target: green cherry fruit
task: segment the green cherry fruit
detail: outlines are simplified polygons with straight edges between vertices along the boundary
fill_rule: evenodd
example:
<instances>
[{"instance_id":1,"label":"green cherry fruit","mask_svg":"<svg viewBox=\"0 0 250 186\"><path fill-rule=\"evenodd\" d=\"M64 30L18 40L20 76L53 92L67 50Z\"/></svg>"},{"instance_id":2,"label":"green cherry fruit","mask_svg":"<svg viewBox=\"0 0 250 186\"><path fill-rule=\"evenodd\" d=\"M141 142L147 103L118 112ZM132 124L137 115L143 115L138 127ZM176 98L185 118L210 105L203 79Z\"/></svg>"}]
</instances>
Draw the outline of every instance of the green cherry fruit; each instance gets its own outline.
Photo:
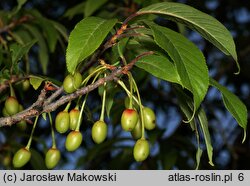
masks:
<instances>
[{"instance_id":1,"label":"green cherry fruit","mask_svg":"<svg viewBox=\"0 0 250 186\"><path fill-rule=\"evenodd\" d=\"M152 109L148 107L144 107L143 109L144 125L144 126L147 130L151 130L155 128L156 126L156 117L154 111Z\"/></svg>"},{"instance_id":2,"label":"green cherry fruit","mask_svg":"<svg viewBox=\"0 0 250 186\"><path fill-rule=\"evenodd\" d=\"M29 90L30 86L30 83L28 79L27 79L23 81L22 84L22 90L25 91Z\"/></svg>"},{"instance_id":3,"label":"green cherry fruit","mask_svg":"<svg viewBox=\"0 0 250 186\"><path fill-rule=\"evenodd\" d=\"M47 152L45 158L45 163L47 168L49 169L53 169L55 166L56 168L56 166L60 160L61 156L61 154L59 150L55 148L50 148Z\"/></svg>"},{"instance_id":4,"label":"green cherry fruit","mask_svg":"<svg viewBox=\"0 0 250 186\"><path fill-rule=\"evenodd\" d=\"M13 159L12 163L13 161L13 166L16 168L20 168L24 166L30 159L31 157L31 153L28 149L24 148L22 148L18 150L14 155Z\"/></svg>"},{"instance_id":5,"label":"green cherry fruit","mask_svg":"<svg viewBox=\"0 0 250 186\"><path fill-rule=\"evenodd\" d=\"M22 120L20 121L16 124L18 128L22 131L25 131L27 127L27 124L25 120ZM23 111L24 109L22 105L20 103L19 105L19 112Z\"/></svg>"},{"instance_id":6,"label":"green cherry fruit","mask_svg":"<svg viewBox=\"0 0 250 186\"><path fill-rule=\"evenodd\" d=\"M73 93L76 89L74 85L74 77L70 74L66 76L63 82L63 87L65 92L68 93Z\"/></svg>"},{"instance_id":7,"label":"green cherry fruit","mask_svg":"<svg viewBox=\"0 0 250 186\"><path fill-rule=\"evenodd\" d=\"M149 144L147 140L145 139L140 139L138 140L137 140L134 146L133 152L134 158L137 162L139 162L143 161L148 157L150 150Z\"/></svg>"},{"instance_id":8,"label":"green cherry fruit","mask_svg":"<svg viewBox=\"0 0 250 186\"><path fill-rule=\"evenodd\" d=\"M27 128L27 124L25 120L22 120L20 121L16 124L18 128L22 131L25 131Z\"/></svg>"},{"instance_id":9,"label":"green cherry fruit","mask_svg":"<svg viewBox=\"0 0 250 186\"><path fill-rule=\"evenodd\" d=\"M73 77L74 79L74 88L77 89L81 86L82 80L82 75L78 72L76 72Z\"/></svg>"},{"instance_id":10,"label":"green cherry fruit","mask_svg":"<svg viewBox=\"0 0 250 186\"><path fill-rule=\"evenodd\" d=\"M12 96L11 96L7 98L5 102L5 107L6 111L9 115L13 115L19 112L19 104L16 98Z\"/></svg>"},{"instance_id":11,"label":"green cherry fruit","mask_svg":"<svg viewBox=\"0 0 250 186\"><path fill-rule=\"evenodd\" d=\"M136 125L132 131L131 130L131 134L133 138L133 139L137 140L137 139L141 138L142 134L142 127L140 119L138 119L138 121Z\"/></svg>"},{"instance_id":12,"label":"green cherry fruit","mask_svg":"<svg viewBox=\"0 0 250 186\"><path fill-rule=\"evenodd\" d=\"M138 115L137 111L133 109L125 109L122 114L121 119L121 125L123 129L123 130L128 131L132 131L135 127L138 121L139 116Z\"/></svg>"},{"instance_id":13,"label":"green cherry fruit","mask_svg":"<svg viewBox=\"0 0 250 186\"><path fill-rule=\"evenodd\" d=\"M58 113L55 120L55 126L56 130L60 133L64 133L69 129L70 121L69 113L66 111L62 111Z\"/></svg>"},{"instance_id":14,"label":"green cherry fruit","mask_svg":"<svg viewBox=\"0 0 250 186\"><path fill-rule=\"evenodd\" d=\"M20 112L24 110L23 106L20 104L19 105L18 112Z\"/></svg>"},{"instance_id":15,"label":"green cherry fruit","mask_svg":"<svg viewBox=\"0 0 250 186\"><path fill-rule=\"evenodd\" d=\"M107 124L103 121L99 120L100 121L96 121L93 126L92 129L92 138L95 143L99 144L101 143L106 139L108 130Z\"/></svg>"},{"instance_id":16,"label":"green cherry fruit","mask_svg":"<svg viewBox=\"0 0 250 186\"><path fill-rule=\"evenodd\" d=\"M2 112L3 116L6 117L10 115L8 114L5 107L3 107Z\"/></svg>"},{"instance_id":17,"label":"green cherry fruit","mask_svg":"<svg viewBox=\"0 0 250 186\"><path fill-rule=\"evenodd\" d=\"M76 151L74 150L78 149L82 142L82 134L78 131L71 131L66 138L65 145L65 146L68 152L69 151Z\"/></svg>"},{"instance_id":18,"label":"green cherry fruit","mask_svg":"<svg viewBox=\"0 0 250 186\"><path fill-rule=\"evenodd\" d=\"M77 126L78 120L80 115L80 111L77 109L76 108L72 109L69 113L70 119L70 126L69 126L71 130L75 130Z\"/></svg>"}]
</instances>

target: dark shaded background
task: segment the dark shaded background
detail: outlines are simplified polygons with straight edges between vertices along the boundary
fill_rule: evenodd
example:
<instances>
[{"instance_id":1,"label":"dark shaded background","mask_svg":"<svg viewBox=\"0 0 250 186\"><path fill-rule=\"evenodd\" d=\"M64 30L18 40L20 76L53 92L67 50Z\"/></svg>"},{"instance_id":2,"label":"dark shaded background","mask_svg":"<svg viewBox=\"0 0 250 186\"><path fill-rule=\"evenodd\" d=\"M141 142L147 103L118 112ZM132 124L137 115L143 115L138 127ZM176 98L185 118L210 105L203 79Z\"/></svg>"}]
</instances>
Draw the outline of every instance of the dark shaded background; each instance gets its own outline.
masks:
<instances>
[{"instance_id":1,"label":"dark shaded background","mask_svg":"<svg viewBox=\"0 0 250 186\"><path fill-rule=\"evenodd\" d=\"M118 122L122 108L118 106L123 102L123 96L117 97L115 106L112 111L112 119L107 122L110 123L109 132L109 140L102 145L94 145L90 137L91 119L85 118L81 131L83 131L84 141L80 149L73 153L66 152L64 146L65 135L61 135L57 134L57 142L63 156L58 169L195 169L195 155L196 151L195 142L195 135L187 124L182 123L183 117L177 105L176 98L170 84L162 82L160 84L154 77L141 75L143 79L138 78L138 82L143 100L146 105L150 106L156 111L158 119L158 129L148 133L148 136L152 144L151 155L144 163L137 163L133 160L132 153L132 145L134 144L129 135L121 131ZM196 43L203 52L207 60L210 74L221 83L225 85L232 91L250 108L250 75L249 71L250 67L250 32L250 3L246 0L237 1L231 0L182 0L181 2L192 6L215 17L227 27L231 32L235 40L241 72L238 76L234 75L236 68L235 64L232 58L226 56L205 40L196 33L186 30L186 34L192 41ZM209 120L209 124L214 150L214 159L215 167L211 167L208 163L206 152L202 154L200 169L250 169L250 163L249 134L244 144L241 143L243 136L243 132L232 117L225 109L221 100L220 94L214 89L209 89L208 95L202 105L205 109ZM46 17L58 21L64 25L69 32L73 29L75 24L83 18L82 14L75 15L71 20L63 16L66 10L81 2L76 0L55 0L51 1L45 0L29 0L24 8L34 8L38 10ZM37 158L24 167L28 169L43 169L44 165L39 165L47 149L51 145L49 124L41 120L35 135L38 139L33 142L32 147ZM142 5L139 0L135 1L124 0L124 1L111 0L93 15L100 16L104 10L115 14L110 16L118 17L121 21L129 15L139 9ZM49 67L48 76L55 78L62 81L65 73L64 51L59 46L55 53L51 54ZM98 118L98 114L94 114L100 107L100 99L97 92L93 92L88 102L88 111L93 119ZM0 138L0 144L11 145L11 142L6 140L7 135L13 135L12 129L1 129ZM16 4L16 1L8 0L9 1L0 0L0 9L8 10L13 8ZM35 99L37 94L34 91L30 90L31 97L24 97L23 102L27 107ZM22 144L26 144L27 136L15 133L16 137L15 140ZM163 19L164 24L174 29L177 29L176 25ZM34 73L41 73L39 68L35 66L32 69ZM145 3L156 2L158 0L152 0Z\"/></svg>"}]
</instances>

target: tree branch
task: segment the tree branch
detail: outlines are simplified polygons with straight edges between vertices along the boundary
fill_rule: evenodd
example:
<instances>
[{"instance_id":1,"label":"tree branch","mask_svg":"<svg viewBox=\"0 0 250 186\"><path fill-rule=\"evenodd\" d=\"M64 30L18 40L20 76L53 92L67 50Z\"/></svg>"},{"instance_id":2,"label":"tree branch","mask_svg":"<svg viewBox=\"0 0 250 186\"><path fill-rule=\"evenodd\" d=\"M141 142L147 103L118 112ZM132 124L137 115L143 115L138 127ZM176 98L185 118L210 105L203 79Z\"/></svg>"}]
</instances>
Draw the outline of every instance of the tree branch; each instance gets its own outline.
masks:
<instances>
[{"instance_id":1,"label":"tree branch","mask_svg":"<svg viewBox=\"0 0 250 186\"><path fill-rule=\"evenodd\" d=\"M51 102L55 100L58 96L62 94L64 90L63 91L63 86L60 86L62 87L58 87L60 88L50 96L44 103L46 105L50 104Z\"/></svg>"},{"instance_id":2,"label":"tree branch","mask_svg":"<svg viewBox=\"0 0 250 186\"><path fill-rule=\"evenodd\" d=\"M0 84L0 93L1 93L10 86L8 85L10 84L17 83L18 82L26 79L30 76L17 77L19 76L14 75L8 80L7 80Z\"/></svg>"},{"instance_id":3,"label":"tree branch","mask_svg":"<svg viewBox=\"0 0 250 186\"><path fill-rule=\"evenodd\" d=\"M101 78L94 83L84 87L78 90L73 93L63 96L59 99L52 103L49 103L52 101L62 93L63 89L62 88L58 89L53 95L51 95L47 100L46 95L47 92L45 88L41 90L40 94L38 97L37 101L28 108L23 111L12 116L0 118L0 127L6 126L10 126L21 120L26 120L34 117L39 115L43 113L51 112L55 110L60 106L68 102L73 100L82 95L84 95L92 91L107 82L115 80L118 76L120 76L124 74L132 68L136 62L137 61L144 56L154 54L152 53L154 52L150 51L142 54L138 56L134 59L127 65L121 68L118 68L113 71L107 76L103 78Z\"/></svg>"},{"instance_id":4,"label":"tree branch","mask_svg":"<svg viewBox=\"0 0 250 186\"><path fill-rule=\"evenodd\" d=\"M25 15L26 16L22 16L20 19L14 20L8 25L4 26L5 27L0 28L0 34L6 32L7 32L12 29L18 25L22 24L23 23L31 20L32 18L31 16Z\"/></svg>"}]
</instances>

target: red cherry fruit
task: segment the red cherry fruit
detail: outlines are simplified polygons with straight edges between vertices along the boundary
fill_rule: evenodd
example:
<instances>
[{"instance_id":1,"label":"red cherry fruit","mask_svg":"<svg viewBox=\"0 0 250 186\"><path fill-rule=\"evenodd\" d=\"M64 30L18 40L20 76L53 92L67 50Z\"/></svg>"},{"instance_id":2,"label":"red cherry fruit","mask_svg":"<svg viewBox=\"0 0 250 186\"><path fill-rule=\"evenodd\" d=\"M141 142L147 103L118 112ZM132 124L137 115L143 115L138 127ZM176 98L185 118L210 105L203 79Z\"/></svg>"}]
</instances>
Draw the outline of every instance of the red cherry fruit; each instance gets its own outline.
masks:
<instances>
[{"instance_id":1,"label":"red cherry fruit","mask_svg":"<svg viewBox=\"0 0 250 186\"><path fill-rule=\"evenodd\" d=\"M138 115L137 111L133 109L125 109L122 114L121 119L121 125L123 129L123 130L128 131L132 131L135 127L138 121L139 116Z\"/></svg>"}]
</instances>

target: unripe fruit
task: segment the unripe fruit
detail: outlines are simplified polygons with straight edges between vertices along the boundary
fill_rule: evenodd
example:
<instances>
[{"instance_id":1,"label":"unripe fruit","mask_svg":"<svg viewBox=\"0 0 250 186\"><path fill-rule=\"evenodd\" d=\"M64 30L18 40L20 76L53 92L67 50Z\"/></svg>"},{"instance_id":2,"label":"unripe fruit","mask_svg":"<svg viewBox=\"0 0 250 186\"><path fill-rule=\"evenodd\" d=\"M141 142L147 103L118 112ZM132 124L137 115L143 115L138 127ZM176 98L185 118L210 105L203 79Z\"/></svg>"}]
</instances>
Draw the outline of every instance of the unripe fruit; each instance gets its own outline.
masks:
<instances>
[{"instance_id":1,"label":"unripe fruit","mask_svg":"<svg viewBox=\"0 0 250 186\"><path fill-rule=\"evenodd\" d=\"M49 169L53 169L58 163L60 161L61 155L59 150L55 148L50 148L47 152L45 158L45 163L47 168Z\"/></svg>"},{"instance_id":2,"label":"unripe fruit","mask_svg":"<svg viewBox=\"0 0 250 186\"><path fill-rule=\"evenodd\" d=\"M23 131L25 131L27 127L27 124L25 120L22 120L20 121L16 124L19 129ZM23 107L20 103L19 106L19 112L23 111Z\"/></svg>"},{"instance_id":3,"label":"unripe fruit","mask_svg":"<svg viewBox=\"0 0 250 186\"><path fill-rule=\"evenodd\" d=\"M30 159L31 157L31 152L25 148L22 148L18 150L15 154L13 158L13 165L15 168L19 168L24 166Z\"/></svg>"},{"instance_id":4,"label":"unripe fruit","mask_svg":"<svg viewBox=\"0 0 250 186\"><path fill-rule=\"evenodd\" d=\"M19 112L23 111L24 108L23 107L21 104L19 104L18 111Z\"/></svg>"},{"instance_id":5,"label":"unripe fruit","mask_svg":"<svg viewBox=\"0 0 250 186\"><path fill-rule=\"evenodd\" d=\"M121 119L121 125L123 129L123 130L128 131L132 131L135 127L138 121L139 116L138 115L137 111L133 109L125 109L122 114Z\"/></svg>"},{"instance_id":6,"label":"unripe fruit","mask_svg":"<svg viewBox=\"0 0 250 186\"><path fill-rule=\"evenodd\" d=\"M151 130L155 128L156 126L156 117L154 111L148 107L144 107L143 110L144 123L144 127L148 130Z\"/></svg>"},{"instance_id":7,"label":"unripe fruit","mask_svg":"<svg viewBox=\"0 0 250 186\"><path fill-rule=\"evenodd\" d=\"M73 77L74 77L74 85L75 89L77 89L81 86L82 80L82 75L78 72L76 72Z\"/></svg>"},{"instance_id":8,"label":"unripe fruit","mask_svg":"<svg viewBox=\"0 0 250 186\"><path fill-rule=\"evenodd\" d=\"M74 77L70 74L66 76L63 82L63 87L65 92L68 93L72 93L76 90L74 86Z\"/></svg>"},{"instance_id":9,"label":"unripe fruit","mask_svg":"<svg viewBox=\"0 0 250 186\"><path fill-rule=\"evenodd\" d=\"M70 119L70 128L71 130L75 130L77 126L78 120L80 115L80 111L79 110L75 108L76 109L72 109L69 113Z\"/></svg>"},{"instance_id":10,"label":"unripe fruit","mask_svg":"<svg viewBox=\"0 0 250 186\"><path fill-rule=\"evenodd\" d=\"M13 115L17 113L18 113L19 109L19 104L16 98L11 96L12 97L8 97L5 102L5 107L6 111L9 115Z\"/></svg>"},{"instance_id":11,"label":"unripe fruit","mask_svg":"<svg viewBox=\"0 0 250 186\"><path fill-rule=\"evenodd\" d=\"M4 117L10 116L9 115L7 112L5 106L2 110L2 113Z\"/></svg>"},{"instance_id":12,"label":"unripe fruit","mask_svg":"<svg viewBox=\"0 0 250 186\"><path fill-rule=\"evenodd\" d=\"M55 123L55 127L58 132L61 133L65 133L69 128L70 119L69 114L67 111L62 111L58 113L56 117Z\"/></svg>"},{"instance_id":13,"label":"unripe fruit","mask_svg":"<svg viewBox=\"0 0 250 186\"><path fill-rule=\"evenodd\" d=\"M132 131L131 130L131 134L133 138L133 139L137 140L137 139L141 138L142 134L142 127L140 119L138 119L138 121L136 125Z\"/></svg>"},{"instance_id":14,"label":"unripe fruit","mask_svg":"<svg viewBox=\"0 0 250 186\"><path fill-rule=\"evenodd\" d=\"M63 87L65 91L65 92L70 93L72 93L81 86L82 81L82 77L80 73L78 72L77 71L74 75L74 76L70 74L66 76L63 82Z\"/></svg>"},{"instance_id":15,"label":"unripe fruit","mask_svg":"<svg viewBox=\"0 0 250 186\"><path fill-rule=\"evenodd\" d=\"M24 80L22 83L22 87L23 91L25 91L29 90L30 86L30 83L28 79Z\"/></svg>"},{"instance_id":16,"label":"unripe fruit","mask_svg":"<svg viewBox=\"0 0 250 186\"><path fill-rule=\"evenodd\" d=\"M101 143L106 139L107 135L108 128L106 123L104 121L98 120L100 121L96 121L93 126L92 129L92 138L95 143L99 144Z\"/></svg>"},{"instance_id":17,"label":"unripe fruit","mask_svg":"<svg viewBox=\"0 0 250 186\"><path fill-rule=\"evenodd\" d=\"M18 128L22 131L25 131L27 128L27 124L25 120L22 120L20 121L16 124Z\"/></svg>"},{"instance_id":18,"label":"unripe fruit","mask_svg":"<svg viewBox=\"0 0 250 186\"><path fill-rule=\"evenodd\" d=\"M69 151L74 151L81 145L82 139L82 134L78 131L71 131L66 138L65 145L65 146L68 152Z\"/></svg>"},{"instance_id":19,"label":"unripe fruit","mask_svg":"<svg viewBox=\"0 0 250 186\"><path fill-rule=\"evenodd\" d=\"M138 140L137 140L134 146L133 152L134 158L137 162L139 162L143 161L148 157L150 150L149 144L147 140L145 139L140 139Z\"/></svg>"}]
</instances>

